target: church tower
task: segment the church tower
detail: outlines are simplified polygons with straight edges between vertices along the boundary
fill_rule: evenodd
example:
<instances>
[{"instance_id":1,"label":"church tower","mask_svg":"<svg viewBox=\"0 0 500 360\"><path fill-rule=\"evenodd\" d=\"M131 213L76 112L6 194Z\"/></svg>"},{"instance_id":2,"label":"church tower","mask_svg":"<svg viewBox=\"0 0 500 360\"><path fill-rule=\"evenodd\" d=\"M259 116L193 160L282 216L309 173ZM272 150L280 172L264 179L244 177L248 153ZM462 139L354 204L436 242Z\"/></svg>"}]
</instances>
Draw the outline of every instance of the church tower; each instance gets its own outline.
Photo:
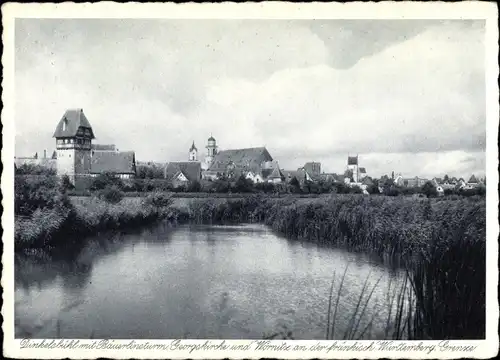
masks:
<instances>
[{"instance_id":1,"label":"church tower","mask_svg":"<svg viewBox=\"0 0 500 360\"><path fill-rule=\"evenodd\" d=\"M357 155L355 156L348 156L347 166L347 170L353 171L352 172L352 176L355 183L357 183L359 180L359 171L358 162L359 164L358 158L359 156Z\"/></svg>"},{"instance_id":2,"label":"church tower","mask_svg":"<svg viewBox=\"0 0 500 360\"><path fill-rule=\"evenodd\" d=\"M81 179L90 173L91 159L91 141L95 138L93 132L92 128L82 109L67 110L59 122L53 136L56 140L57 162L57 176L67 175L72 183L78 188Z\"/></svg>"},{"instance_id":3,"label":"church tower","mask_svg":"<svg viewBox=\"0 0 500 360\"><path fill-rule=\"evenodd\" d=\"M197 158L197 149L193 141L191 148L189 150L189 161L198 161Z\"/></svg>"},{"instance_id":4,"label":"church tower","mask_svg":"<svg viewBox=\"0 0 500 360\"><path fill-rule=\"evenodd\" d=\"M205 158L205 165L208 169L209 168L217 154L217 147L215 138L212 137L214 136L210 136L209 140L208 138L208 143L206 147L207 149L207 154Z\"/></svg>"}]
</instances>

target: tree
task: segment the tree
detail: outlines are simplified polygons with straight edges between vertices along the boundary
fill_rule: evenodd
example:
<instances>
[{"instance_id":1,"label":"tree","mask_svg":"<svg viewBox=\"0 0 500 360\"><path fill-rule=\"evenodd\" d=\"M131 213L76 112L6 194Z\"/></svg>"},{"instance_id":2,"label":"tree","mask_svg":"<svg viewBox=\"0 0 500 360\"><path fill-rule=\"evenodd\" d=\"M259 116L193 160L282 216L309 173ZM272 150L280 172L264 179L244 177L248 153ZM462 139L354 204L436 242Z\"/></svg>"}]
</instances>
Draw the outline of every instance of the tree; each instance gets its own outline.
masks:
<instances>
[{"instance_id":1,"label":"tree","mask_svg":"<svg viewBox=\"0 0 500 360\"><path fill-rule=\"evenodd\" d=\"M437 191L436 187L431 181L427 181L423 186L422 189L422 193L426 195L428 197L433 197L437 196Z\"/></svg>"},{"instance_id":2,"label":"tree","mask_svg":"<svg viewBox=\"0 0 500 360\"><path fill-rule=\"evenodd\" d=\"M107 202L113 204L119 203L123 198L124 196L123 192L115 185L111 185L100 191L99 196L99 197L103 199Z\"/></svg>"},{"instance_id":3,"label":"tree","mask_svg":"<svg viewBox=\"0 0 500 360\"><path fill-rule=\"evenodd\" d=\"M111 173L103 173L101 174L100 174L95 178L93 180L90 187L91 190L101 190L113 185L121 189L123 188L123 183L120 178L119 178L115 175Z\"/></svg>"},{"instance_id":4,"label":"tree","mask_svg":"<svg viewBox=\"0 0 500 360\"><path fill-rule=\"evenodd\" d=\"M61 186L63 190L70 190L74 189L74 185L71 182L68 175L63 175L61 179Z\"/></svg>"},{"instance_id":5,"label":"tree","mask_svg":"<svg viewBox=\"0 0 500 360\"><path fill-rule=\"evenodd\" d=\"M299 182L296 177L293 177L290 182L290 189L292 193L300 193L301 191L300 183Z\"/></svg>"},{"instance_id":6,"label":"tree","mask_svg":"<svg viewBox=\"0 0 500 360\"><path fill-rule=\"evenodd\" d=\"M245 193L254 191L253 190L253 182L249 179L247 179L244 175L240 175L236 182L234 186L235 192Z\"/></svg>"},{"instance_id":7,"label":"tree","mask_svg":"<svg viewBox=\"0 0 500 360\"><path fill-rule=\"evenodd\" d=\"M362 194L363 192L363 190L358 186L352 186L350 189L350 193L358 194Z\"/></svg>"},{"instance_id":8,"label":"tree","mask_svg":"<svg viewBox=\"0 0 500 360\"><path fill-rule=\"evenodd\" d=\"M371 184L367 186L367 189L366 189L369 194L379 194L380 192L378 186L375 185L375 184Z\"/></svg>"},{"instance_id":9,"label":"tree","mask_svg":"<svg viewBox=\"0 0 500 360\"><path fill-rule=\"evenodd\" d=\"M190 182L187 188L187 192L200 192L202 188L201 183L197 181L194 181Z\"/></svg>"}]
</instances>

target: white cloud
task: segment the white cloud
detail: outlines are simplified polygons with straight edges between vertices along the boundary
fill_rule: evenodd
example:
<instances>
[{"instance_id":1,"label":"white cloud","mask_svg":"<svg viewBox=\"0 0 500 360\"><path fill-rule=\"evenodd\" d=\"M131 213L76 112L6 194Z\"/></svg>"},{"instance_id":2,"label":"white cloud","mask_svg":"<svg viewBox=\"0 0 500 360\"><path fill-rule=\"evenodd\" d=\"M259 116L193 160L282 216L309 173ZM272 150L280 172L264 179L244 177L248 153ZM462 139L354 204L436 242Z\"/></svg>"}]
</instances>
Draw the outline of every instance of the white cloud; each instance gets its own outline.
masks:
<instances>
[{"instance_id":1,"label":"white cloud","mask_svg":"<svg viewBox=\"0 0 500 360\"><path fill-rule=\"evenodd\" d=\"M400 36L370 47L360 34L363 23L339 36L328 37L325 28L320 31L306 23L284 21L216 22L199 22L191 21L159 22L145 21L44 23L38 27L28 22L30 36L20 37L16 59L16 151L22 155L53 148L52 131L66 108L83 107L93 126L100 142L114 142L122 149L135 149L139 159L165 161L184 158L193 139L200 150L212 132L222 148L266 145L274 156L288 167L298 167L304 159L322 161L329 171L342 172L347 152L362 154L377 174L393 170L405 173L432 173L455 166L457 171L479 171L484 165L479 154L484 153L485 122L484 51L482 27L467 27L456 23L419 27L404 25L403 30L411 34L406 40ZM341 65L338 69L331 66L334 54ZM383 152L390 163L376 161ZM395 33L385 29L381 35ZM355 55L346 54L350 47Z\"/></svg>"}]
</instances>

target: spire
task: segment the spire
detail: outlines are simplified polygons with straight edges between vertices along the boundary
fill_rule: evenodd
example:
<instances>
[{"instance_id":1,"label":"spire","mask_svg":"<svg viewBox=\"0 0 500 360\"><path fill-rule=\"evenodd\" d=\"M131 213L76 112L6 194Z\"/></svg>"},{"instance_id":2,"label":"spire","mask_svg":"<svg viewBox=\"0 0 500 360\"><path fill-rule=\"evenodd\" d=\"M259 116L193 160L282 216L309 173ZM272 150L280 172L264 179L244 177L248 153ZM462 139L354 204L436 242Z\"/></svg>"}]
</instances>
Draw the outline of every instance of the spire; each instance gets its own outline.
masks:
<instances>
[{"instance_id":1,"label":"spire","mask_svg":"<svg viewBox=\"0 0 500 360\"><path fill-rule=\"evenodd\" d=\"M194 141L193 141L192 145L189 151L190 151L190 152L194 150L197 151L197 149L195 145Z\"/></svg>"}]
</instances>

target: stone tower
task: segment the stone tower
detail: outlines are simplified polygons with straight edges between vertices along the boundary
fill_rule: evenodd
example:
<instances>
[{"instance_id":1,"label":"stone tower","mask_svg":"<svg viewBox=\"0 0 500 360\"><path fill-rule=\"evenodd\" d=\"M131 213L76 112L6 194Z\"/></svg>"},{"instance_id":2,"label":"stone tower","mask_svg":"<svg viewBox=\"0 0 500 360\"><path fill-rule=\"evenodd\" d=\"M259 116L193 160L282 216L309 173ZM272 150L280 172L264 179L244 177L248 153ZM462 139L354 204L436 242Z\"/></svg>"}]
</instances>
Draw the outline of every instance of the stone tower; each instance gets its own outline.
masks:
<instances>
[{"instance_id":1,"label":"stone tower","mask_svg":"<svg viewBox=\"0 0 500 360\"><path fill-rule=\"evenodd\" d=\"M189 161L198 161L197 158L197 149L193 141L191 148L189 150Z\"/></svg>"},{"instance_id":2,"label":"stone tower","mask_svg":"<svg viewBox=\"0 0 500 360\"><path fill-rule=\"evenodd\" d=\"M207 168L209 168L217 154L217 147L215 137L214 139L211 135L206 146L207 150L207 154L205 158L205 164Z\"/></svg>"},{"instance_id":3,"label":"stone tower","mask_svg":"<svg viewBox=\"0 0 500 360\"><path fill-rule=\"evenodd\" d=\"M359 180L359 169L358 165L359 165L358 155L354 156L348 156L347 166L347 170L353 171L352 172L353 181L357 183Z\"/></svg>"},{"instance_id":4,"label":"stone tower","mask_svg":"<svg viewBox=\"0 0 500 360\"><path fill-rule=\"evenodd\" d=\"M93 132L92 128L82 109L67 110L59 122L53 136L56 140L57 162L57 176L67 175L72 183L78 188L82 188L90 172L91 162L91 141L95 138Z\"/></svg>"}]
</instances>

